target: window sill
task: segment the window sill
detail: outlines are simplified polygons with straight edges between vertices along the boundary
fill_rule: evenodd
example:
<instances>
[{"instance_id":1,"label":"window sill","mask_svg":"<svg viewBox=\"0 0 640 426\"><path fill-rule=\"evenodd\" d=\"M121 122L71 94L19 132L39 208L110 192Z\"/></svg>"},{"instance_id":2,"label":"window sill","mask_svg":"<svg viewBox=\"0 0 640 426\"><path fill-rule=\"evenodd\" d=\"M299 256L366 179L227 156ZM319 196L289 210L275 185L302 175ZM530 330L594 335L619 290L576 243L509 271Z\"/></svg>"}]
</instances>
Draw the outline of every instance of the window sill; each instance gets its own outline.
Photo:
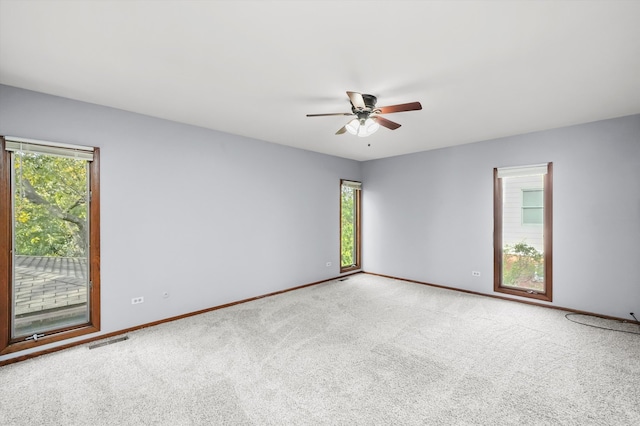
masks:
<instances>
[{"instance_id":1,"label":"window sill","mask_svg":"<svg viewBox=\"0 0 640 426\"><path fill-rule=\"evenodd\" d=\"M31 340L27 341L23 340L9 342L5 347L0 350L0 355L4 355L14 353L33 348L56 342L68 339L93 333L99 332L101 328L91 325L87 325L65 331L54 333L48 336L44 336L36 340Z\"/></svg>"},{"instance_id":2,"label":"window sill","mask_svg":"<svg viewBox=\"0 0 640 426\"><path fill-rule=\"evenodd\" d=\"M493 290L497 292L516 296L528 298L550 302L552 302L551 294L543 293L532 292L522 289L511 288L505 287L499 287Z\"/></svg>"}]
</instances>

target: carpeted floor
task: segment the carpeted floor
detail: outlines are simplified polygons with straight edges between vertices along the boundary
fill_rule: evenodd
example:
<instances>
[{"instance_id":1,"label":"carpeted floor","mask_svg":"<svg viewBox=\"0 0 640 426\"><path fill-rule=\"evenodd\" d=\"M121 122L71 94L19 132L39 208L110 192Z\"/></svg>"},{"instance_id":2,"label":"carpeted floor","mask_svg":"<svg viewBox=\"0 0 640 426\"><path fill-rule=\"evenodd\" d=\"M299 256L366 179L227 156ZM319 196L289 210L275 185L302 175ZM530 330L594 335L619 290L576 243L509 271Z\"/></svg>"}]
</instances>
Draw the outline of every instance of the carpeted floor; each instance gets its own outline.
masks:
<instances>
[{"instance_id":1,"label":"carpeted floor","mask_svg":"<svg viewBox=\"0 0 640 426\"><path fill-rule=\"evenodd\" d=\"M0 368L0 425L216 425L223 424L290 425L322 424L351 425L640 425L640 335L603 330L567 321L564 312L368 275L359 273L344 281L334 281L130 333L128 340L92 349L85 345Z\"/></svg>"}]
</instances>

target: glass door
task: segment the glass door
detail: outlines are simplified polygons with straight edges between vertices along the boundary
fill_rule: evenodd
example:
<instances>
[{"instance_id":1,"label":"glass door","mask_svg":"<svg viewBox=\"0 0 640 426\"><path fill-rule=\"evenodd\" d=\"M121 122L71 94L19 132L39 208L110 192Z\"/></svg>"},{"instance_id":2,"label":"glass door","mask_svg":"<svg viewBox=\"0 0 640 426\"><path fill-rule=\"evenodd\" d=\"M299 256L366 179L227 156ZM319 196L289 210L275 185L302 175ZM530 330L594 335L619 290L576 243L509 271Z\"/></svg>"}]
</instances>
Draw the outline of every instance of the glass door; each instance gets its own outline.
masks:
<instances>
[{"instance_id":1,"label":"glass door","mask_svg":"<svg viewBox=\"0 0 640 426\"><path fill-rule=\"evenodd\" d=\"M63 150L50 152L26 151L18 148L11 153L12 243L12 312L11 339L36 340L49 332L63 330L88 323L90 318L89 241L89 162Z\"/></svg>"}]
</instances>

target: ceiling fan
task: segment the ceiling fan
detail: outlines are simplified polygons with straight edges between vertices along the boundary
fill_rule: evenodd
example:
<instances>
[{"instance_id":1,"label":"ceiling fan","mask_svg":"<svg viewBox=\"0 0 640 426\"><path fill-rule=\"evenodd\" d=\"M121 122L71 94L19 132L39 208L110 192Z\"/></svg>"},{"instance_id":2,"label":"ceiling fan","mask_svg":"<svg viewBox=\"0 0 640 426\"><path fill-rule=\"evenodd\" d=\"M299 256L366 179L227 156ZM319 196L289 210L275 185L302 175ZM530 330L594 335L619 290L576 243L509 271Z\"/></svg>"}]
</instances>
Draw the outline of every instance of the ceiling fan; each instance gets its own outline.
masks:
<instances>
[{"instance_id":1,"label":"ceiling fan","mask_svg":"<svg viewBox=\"0 0 640 426\"><path fill-rule=\"evenodd\" d=\"M407 111L420 110L422 109L420 102L416 102L380 107L376 107L377 98L373 95L347 91L348 96L351 104L351 112L339 113L313 114L307 114L307 117L330 116L357 116L336 132L336 135L342 134L346 132L363 137L371 135L378 130L380 126L393 130L402 126L379 115Z\"/></svg>"}]
</instances>

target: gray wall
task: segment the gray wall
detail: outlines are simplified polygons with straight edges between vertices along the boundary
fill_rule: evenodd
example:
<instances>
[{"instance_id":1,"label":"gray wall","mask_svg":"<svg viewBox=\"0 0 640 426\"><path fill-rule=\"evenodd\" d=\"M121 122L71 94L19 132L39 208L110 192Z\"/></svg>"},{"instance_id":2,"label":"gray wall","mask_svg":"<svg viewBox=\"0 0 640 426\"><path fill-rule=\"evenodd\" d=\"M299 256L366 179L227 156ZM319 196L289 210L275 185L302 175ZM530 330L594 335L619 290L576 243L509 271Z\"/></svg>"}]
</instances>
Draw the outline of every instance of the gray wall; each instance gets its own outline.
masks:
<instances>
[{"instance_id":1,"label":"gray wall","mask_svg":"<svg viewBox=\"0 0 640 426\"><path fill-rule=\"evenodd\" d=\"M368 271L493 295L493 205L492 168L554 162L553 287L553 305L631 319L628 312L640 312L640 163L640 114L569 127L367 162L363 163L363 243L363 268ZM471 270L481 271L481 277L472 277Z\"/></svg>"},{"instance_id":2,"label":"gray wall","mask_svg":"<svg viewBox=\"0 0 640 426\"><path fill-rule=\"evenodd\" d=\"M102 334L339 275L339 178L363 180L363 266L366 271L492 294L492 169L497 167L554 162L554 305L621 317L640 310L640 279L636 271L640 256L640 115L362 163L301 150L0 85L0 134L101 147ZM144 295L146 303L131 306L130 298ZM32 352L26 351L1 357L2 360ZM471 277L471 270L481 271L481 277ZM161 298L164 291L171 292L168 299Z\"/></svg>"},{"instance_id":3,"label":"gray wall","mask_svg":"<svg viewBox=\"0 0 640 426\"><path fill-rule=\"evenodd\" d=\"M310 152L113 109L0 85L0 134L35 139L101 147L101 288L102 331L107 333L198 310L334 277L339 275L339 183L341 178L360 180L361 163L354 161ZM131 297L145 297L144 304L131 305ZM25 352L4 356L0 360L29 353ZM161 298L164 291L171 293L168 299Z\"/></svg>"}]
</instances>

